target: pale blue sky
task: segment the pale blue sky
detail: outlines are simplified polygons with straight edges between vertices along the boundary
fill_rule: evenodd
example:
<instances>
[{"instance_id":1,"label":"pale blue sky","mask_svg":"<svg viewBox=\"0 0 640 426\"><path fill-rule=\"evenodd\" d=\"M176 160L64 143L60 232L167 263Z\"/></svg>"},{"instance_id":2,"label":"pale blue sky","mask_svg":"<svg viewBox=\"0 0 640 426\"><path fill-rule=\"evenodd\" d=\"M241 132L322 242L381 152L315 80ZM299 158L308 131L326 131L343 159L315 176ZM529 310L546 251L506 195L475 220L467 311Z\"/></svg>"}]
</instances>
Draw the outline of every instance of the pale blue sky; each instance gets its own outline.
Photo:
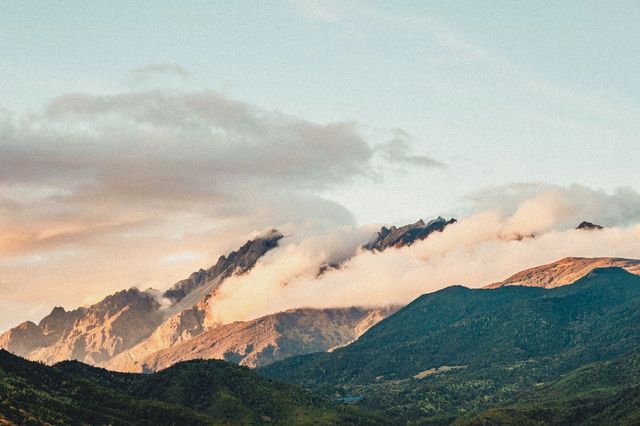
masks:
<instances>
[{"instance_id":1,"label":"pale blue sky","mask_svg":"<svg viewBox=\"0 0 640 426\"><path fill-rule=\"evenodd\" d=\"M107 94L145 89L132 83L131 70L151 64L179 64L191 72L189 79L177 76L162 83L185 89L212 89L239 100L270 110L277 110L315 122L355 121L369 142L380 132L397 127L410 134L416 151L446 163L447 169L399 169L382 164L382 179L357 178L354 183L322 192L354 212L359 222L400 221L442 213L459 213L464 210L464 195L488 186L534 180L565 185L576 183L609 190L624 185L638 188L640 153L640 3L635 1L597 2L515 2L505 1L475 2L371 1L367 2L287 1L214 2L208 1L108 1L23 1L5 2L0 10L0 106L15 111L38 109L54 96L76 92Z\"/></svg>"}]
</instances>

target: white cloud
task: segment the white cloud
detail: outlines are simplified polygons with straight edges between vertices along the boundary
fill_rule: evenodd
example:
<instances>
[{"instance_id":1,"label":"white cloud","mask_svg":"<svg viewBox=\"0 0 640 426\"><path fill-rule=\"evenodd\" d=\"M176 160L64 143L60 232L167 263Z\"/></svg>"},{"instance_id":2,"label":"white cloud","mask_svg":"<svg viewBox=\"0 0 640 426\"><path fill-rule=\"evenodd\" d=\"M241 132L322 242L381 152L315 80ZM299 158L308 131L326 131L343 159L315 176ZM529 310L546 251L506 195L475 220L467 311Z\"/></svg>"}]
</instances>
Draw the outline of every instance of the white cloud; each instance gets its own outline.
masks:
<instances>
[{"instance_id":1,"label":"white cloud","mask_svg":"<svg viewBox=\"0 0 640 426\"><path fill-rule=\"evenodd\" d=\"M389 249L381 253L362 251L338 268L317 276L318 267L329 257L340 239L320 245L307 245L305 240L277 248L264 257L251 272L225 282L214 299L211 314L218 320L224 322L254 318L270 313L297 307L331 307L361 305L382 305L407 303L422 294L457 284L475 287L502 280L521 270L570 256L640 258L640 224L640 194L624 188L611 194L578 186L565 188L548 185L527 184L493 189L484 197L479 197L482 209L421 242L397 250ZM591 220L608 224L609 228L595 232L572 229L583 220ZM351 241L355 233L345 233L344 241ZM367 232L360 232L362 238Z\"/></svg>"}]
</instances>

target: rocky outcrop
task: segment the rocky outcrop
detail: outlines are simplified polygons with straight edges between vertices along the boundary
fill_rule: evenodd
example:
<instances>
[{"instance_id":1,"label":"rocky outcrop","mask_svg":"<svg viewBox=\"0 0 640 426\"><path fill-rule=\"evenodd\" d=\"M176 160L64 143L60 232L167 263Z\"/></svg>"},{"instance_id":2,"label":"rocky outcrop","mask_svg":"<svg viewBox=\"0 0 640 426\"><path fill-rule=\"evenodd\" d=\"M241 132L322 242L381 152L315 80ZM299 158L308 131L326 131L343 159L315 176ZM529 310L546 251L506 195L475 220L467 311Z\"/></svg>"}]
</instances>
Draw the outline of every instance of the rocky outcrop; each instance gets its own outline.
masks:
<instances>
[{"instance_id":1,"label":"rocky outcrop","mask_svg":"<svg viewBox=\"0 0 640 426\"><path fill-rule=\"evenodd\" d=\"M31 321L26 321L0 335L0 347L20 356L25 356L35 349L44 345L45 339L41 328Z\"/></svg>"},{"instance_id":2,"label":"rocky outcrop","mask_svg":"<svg viewBox=\"0 0 640 426\"><path fill-rule=\"evenodd\" d=\"M584 221L583 221L575 228L578 230L600 230L604 229L604 227L590 222Z\"/></svg>"},{"instance_id":3,"label":"rocky outcrop","mask_svg":"<svg viewBox=\"0 0 640 426\"><path fill-rule=\"evenodd\" d=\"M511 286L516 285L537 287L552 288L570 284L587 275L596 268L602 268L617 267L622 268L635 275L640 275L640 260L617 258L592 258L568 257L546 265L544 265L532 268L519 272L503 281L491 284L485 287L490 289L505 286Z\"/></svg>"},{"instance_id":4,"label":"rocky outcrop","mask_svg":"<svg viewBox=\"0 0 640 426\"><path fill-rule=\"evenodd\" d=\"M363 246L363 249L374 251L372 250L382 251L390 247L395 247L397 248L411 245L417 241L425 239L434 232L442 232L447 226L456 222L456 219L445 220L441 216L426 223L421 219L413 224L403 226L398 228L394 226L389 228L383 227L372 237L368 243Z\"/></svg>"},{"instance_id":5,"label":"rocky outcrop","mask_svg":"<svg viewBox=\"0 0 640 426\"><path fill-rule=\"evenodd\" d=\"M124 352L103 366L109 369L128 372L149 372L161 370L181 361L196 359L222 359L251 367L263 366L288 357L301 354L324 351L350 343L379 321L394 312L397 308L336 308L334 309L296 309L269 315L250 321L233 323L217 326L186 342L140 357L133 351Z\"/></svg>"},{"instance_id":6,"label":"rocky outcrop","mask_svg":"<svg viewBox=\"0 0 640 426\"><path fill-rule=\"evenodd\" d=\"M133 345L150 334L162 322L162 315L159 304L154 296L133 288L128 290L121 291L88 308L69 312L55 310L39 324L45 338L45 344L27 354L27 358L50 364L69 359L74 359L90 364L97 364L110 358ZM50 327L61 324L60 328Z\"/></svg>"}]
</instances>

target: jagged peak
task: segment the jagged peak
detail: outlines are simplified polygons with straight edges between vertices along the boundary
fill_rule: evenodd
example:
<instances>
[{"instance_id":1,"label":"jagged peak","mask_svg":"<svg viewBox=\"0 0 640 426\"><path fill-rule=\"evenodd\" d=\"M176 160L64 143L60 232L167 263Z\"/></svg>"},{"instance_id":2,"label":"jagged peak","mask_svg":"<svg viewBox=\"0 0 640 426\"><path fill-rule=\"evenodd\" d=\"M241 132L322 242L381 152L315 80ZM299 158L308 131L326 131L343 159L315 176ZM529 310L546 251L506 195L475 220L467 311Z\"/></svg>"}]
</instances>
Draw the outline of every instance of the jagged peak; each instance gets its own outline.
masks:
<instances>
[{"instance_id":1,"label":"jagged peak","mask_svg":"<svg viewBox=\"0 0 640 426\"><path fill-rule=\"evenodd\" d=\"M591 222L586 221L582 221L576 228L578 230L600 230L604 229L604 227L600 225L595 224Z\"/></svg>"},{"instance_id":2,"label":"jagged peak","mask_svg":"<svg viewBox=\"0 0 640 426\"><path fill-rule=\"evenodd\" d=\"M237 250L231 252L226 255L220 256L215 264L208 269L200 269L189 276L189 278L180 281L164 292L163 296L175 303L181 300L192 291L217 277L225 278L235 273L243 273L251 269L257 260L268 251L276 247L280 239L284 238L283 234L276 229L270 229L248 241Z\"/></svg>"},{"instance_id":3,"label":"jagged peak","mask_svg":"<svg viewBox=\"0 0 640 426\"><path fill-rule=\"evenodd\" d=\"M437 231L439 232L443 231L445 227L456 222L454 218L447 220L439 215L437 218L433 219L426 223L421 219L414 223L400 227L392 226L388 229L385 225L376 233L371 238L362 248L366 250L376 251L382 251L390 247L400 247L412 244L418 240L422 240L428 237L432 233Z\"/></svg>"}]
</instances>

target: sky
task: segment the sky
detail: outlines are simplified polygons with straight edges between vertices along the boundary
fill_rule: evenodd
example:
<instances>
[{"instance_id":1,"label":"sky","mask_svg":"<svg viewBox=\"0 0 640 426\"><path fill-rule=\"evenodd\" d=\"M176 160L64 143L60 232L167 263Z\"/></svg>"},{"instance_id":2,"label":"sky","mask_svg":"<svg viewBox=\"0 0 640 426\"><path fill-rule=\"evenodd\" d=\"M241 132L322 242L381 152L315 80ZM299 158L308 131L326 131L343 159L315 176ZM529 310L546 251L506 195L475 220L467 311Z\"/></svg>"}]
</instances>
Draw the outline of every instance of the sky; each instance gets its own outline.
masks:
<instances>
[{"instance_id":1,"label":"sky","mask_svg":"<svg viewBox=\"0 0 640 426\"><path fill-rule=\"evenodd\" d=\"M266 229L285 225L358 228L373 223L401 224L438 215L464 217L505 201L509 194L531 195L531 187L625 199L632 203L596 216L612 226L634 224L640 160L640 5L635 1L527 2L273 1L209 2L39 1L5 2L0 12L0 222L0 330L25 319L38 319L56 305L72 308L131 285L166 287Z\"/></svg>"}]
</instances>

